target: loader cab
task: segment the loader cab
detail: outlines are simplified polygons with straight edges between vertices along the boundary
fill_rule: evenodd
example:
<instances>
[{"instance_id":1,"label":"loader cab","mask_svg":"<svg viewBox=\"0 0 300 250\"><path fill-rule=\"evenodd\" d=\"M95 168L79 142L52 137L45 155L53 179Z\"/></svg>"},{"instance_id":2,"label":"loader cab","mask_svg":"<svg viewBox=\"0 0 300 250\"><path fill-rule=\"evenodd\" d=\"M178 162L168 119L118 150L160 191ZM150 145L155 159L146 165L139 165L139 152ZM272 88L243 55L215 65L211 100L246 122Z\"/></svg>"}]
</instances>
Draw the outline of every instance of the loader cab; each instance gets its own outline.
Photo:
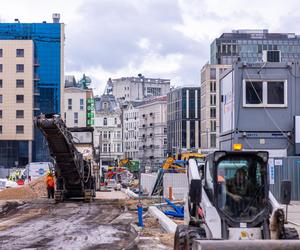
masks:
<instances>
[{"instance_id":1,"label":"loader cab","mask_svg":"<svg viewBox=\"0 0 300 250\"><path fill-rule=\"evenodd\" d=\"M206 187L209 191L209 195L211 200L215 206L221 218L225 221L228 226L233 227L240 226L240 223L246 223L248 227L254 227L259 225L265 219L268 212L268 193L269 189L267 181L267 176L268 152L234 152L216 151L211 155L210 160L207 161L206 172Z\"/></svg>"}]
</instances>

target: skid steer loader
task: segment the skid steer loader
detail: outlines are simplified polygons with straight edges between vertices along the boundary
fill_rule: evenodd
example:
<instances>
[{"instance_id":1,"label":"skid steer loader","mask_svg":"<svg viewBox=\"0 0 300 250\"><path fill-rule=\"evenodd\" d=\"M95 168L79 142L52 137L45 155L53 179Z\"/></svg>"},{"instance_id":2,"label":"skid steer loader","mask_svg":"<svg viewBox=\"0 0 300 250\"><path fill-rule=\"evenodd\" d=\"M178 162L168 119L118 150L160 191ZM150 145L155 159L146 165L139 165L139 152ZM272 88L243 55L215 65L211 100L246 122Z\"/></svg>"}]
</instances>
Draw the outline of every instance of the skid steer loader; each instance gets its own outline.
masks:
<instances>
[{"instance_id":1,"label":"skid steer loader","mask_svg":"<svg viewBox=\"0 0 300 250\"><path fill-rule=\"evenodd\" d=\"M244 249L253 249L257 250L262 249L300 249L300 243L298 234L295 228L285 227L285 218L283 209L269 190L268 173L268 152L260 151L256 152L232 151L216 151L206 157L206 162L199 166L194 159L190 159L187 168L187 172L189 191L185 201L185 224L177 226L174 242L174 249L199 249L203 250L208 249Z\"/></svg>"}]
</instances>

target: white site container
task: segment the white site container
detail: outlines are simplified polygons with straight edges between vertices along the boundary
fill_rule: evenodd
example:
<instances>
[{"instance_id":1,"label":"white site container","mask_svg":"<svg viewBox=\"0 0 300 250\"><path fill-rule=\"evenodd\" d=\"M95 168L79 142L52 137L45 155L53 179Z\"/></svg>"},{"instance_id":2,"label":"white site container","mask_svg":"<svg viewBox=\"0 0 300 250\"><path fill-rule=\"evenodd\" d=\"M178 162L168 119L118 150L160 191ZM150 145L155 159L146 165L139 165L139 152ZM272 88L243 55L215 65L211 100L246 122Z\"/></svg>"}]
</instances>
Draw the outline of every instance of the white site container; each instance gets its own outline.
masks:
<instances>
[{"instance_id":1,"label":"white site container","mask_svg":"<svg viewBox=\"0 0 300 250\"><path fill-rule=\"evenodd\" d=\"M141 184L142 188L145 192L150 193L152 190L155 183L157 177L157 173L142 173L141 176Z\"/></svg>"}]
</instances>

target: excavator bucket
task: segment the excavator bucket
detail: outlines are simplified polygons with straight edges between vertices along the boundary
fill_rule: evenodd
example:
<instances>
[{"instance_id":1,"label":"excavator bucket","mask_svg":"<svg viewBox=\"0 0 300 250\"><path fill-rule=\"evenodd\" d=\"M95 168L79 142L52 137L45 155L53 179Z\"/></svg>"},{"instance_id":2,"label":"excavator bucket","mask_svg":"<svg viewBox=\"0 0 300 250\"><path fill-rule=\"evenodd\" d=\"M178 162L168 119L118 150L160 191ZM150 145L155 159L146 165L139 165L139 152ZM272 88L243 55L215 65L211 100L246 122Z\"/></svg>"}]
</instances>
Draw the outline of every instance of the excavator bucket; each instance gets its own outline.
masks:
<instances>
[{"instance_id":1,"label":"excavator bucket","mask_svg":"<svg viewBox=\"0 0 300 250\"><path fill-rule=\"evenodd\" d=\"M192 249L195 250L233 250L231 249L240 250L292 250L296 250L300 249L300 240L194 240Z\"/></svg>"}]
</instances>

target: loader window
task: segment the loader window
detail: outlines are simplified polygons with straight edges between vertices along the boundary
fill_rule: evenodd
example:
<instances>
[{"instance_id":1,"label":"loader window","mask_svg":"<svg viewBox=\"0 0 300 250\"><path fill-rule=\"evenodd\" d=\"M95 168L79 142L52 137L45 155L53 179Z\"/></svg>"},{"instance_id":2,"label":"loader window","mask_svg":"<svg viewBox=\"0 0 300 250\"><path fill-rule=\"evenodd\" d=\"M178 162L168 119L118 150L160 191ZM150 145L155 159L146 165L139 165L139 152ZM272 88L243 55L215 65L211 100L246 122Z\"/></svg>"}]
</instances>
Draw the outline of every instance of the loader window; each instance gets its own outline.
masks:
<instances>
[{"instance_id":1,"label":"loader window","mask_svg":"<svg viewBox=\"0 0 300 250\"><path fill-rule=\"evenodd\" d=\"M217 183L217 197L218 207L228 216L239 221L250 220L261 212L267 204L267 200L265 196L265 183L266 177L265 168L261 165L263 164L258 157L252 156L228 156L219 162L217 168L217 174L218 178Z\"/></svg>"}]
</instances>

